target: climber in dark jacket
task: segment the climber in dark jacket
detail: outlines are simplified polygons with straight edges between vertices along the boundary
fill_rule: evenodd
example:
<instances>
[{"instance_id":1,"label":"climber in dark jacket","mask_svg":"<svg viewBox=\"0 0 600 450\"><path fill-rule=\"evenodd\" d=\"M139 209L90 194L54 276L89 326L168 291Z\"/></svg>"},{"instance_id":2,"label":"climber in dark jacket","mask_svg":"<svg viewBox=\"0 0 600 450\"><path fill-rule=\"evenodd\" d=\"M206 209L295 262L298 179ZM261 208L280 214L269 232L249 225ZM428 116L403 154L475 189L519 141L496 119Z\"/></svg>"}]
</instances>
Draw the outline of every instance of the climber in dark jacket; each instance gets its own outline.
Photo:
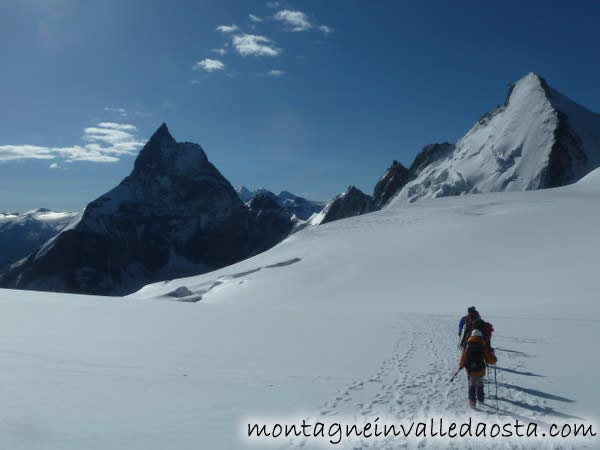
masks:
<instances>
[{"instance_id":1,"label":"climber in dark jacket","mask_svg":"<svg viewBox=\"0 0 600 450\"><path fill-rule=\"evenodd\" d=\"M482 320L479 313L474 306L468 308L468 314L462 317L459 322L459 328L458 335L460 339L463 329L463 327L465 331L460 342L460 346L464 349L473 329L473 323L478 320Z\"/></svg>"}]
</instances>

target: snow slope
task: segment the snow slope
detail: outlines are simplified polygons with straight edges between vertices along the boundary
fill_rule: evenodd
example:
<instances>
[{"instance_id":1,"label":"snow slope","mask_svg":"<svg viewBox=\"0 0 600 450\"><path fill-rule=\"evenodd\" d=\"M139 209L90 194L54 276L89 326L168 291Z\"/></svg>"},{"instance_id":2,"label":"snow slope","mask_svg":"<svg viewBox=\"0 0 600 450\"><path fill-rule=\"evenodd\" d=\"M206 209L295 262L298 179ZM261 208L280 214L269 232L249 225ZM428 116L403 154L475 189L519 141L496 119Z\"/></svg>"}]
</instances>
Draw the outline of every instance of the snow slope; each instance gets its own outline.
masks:
<instances>
[{"instance_id":1,"label":"snow slope","mask_svg":"<svg viewBox=\"0 0 600 450\"><path fill-rule=\"evenodd\" d=\"M440 414L448 418L468 414L464 373L453 384L447 381L457 366L457 321L473 303L496 328L493 340L498 356L499 412L493 399L473 417L494 421L517 417L542 423L594 420L599 413L600 395L594 374L600 369L600 357L595 344L600 338L597 272L600 187L599 170L570 187L537 191L496 193L422 201L302 230L269 251L229 267L204 275L150 285L124 299L0 290L0 356L4 406L0 411L0 448L52 449L233 449L250 445L241 437L247 421L271 416L283 420L301 416L329 420L380 416L400 421ZM482 448L482 441L458 443L402 441L353 443L353 448L433 447ZM495 448L553 448L557 441L496 442ZM579 447L582 443L559 442L561 448ZM600 446L597 439L583 442L591 449ZM304 448L316 448L315 442L307 441Z\"/></svg>"}]
</instances>

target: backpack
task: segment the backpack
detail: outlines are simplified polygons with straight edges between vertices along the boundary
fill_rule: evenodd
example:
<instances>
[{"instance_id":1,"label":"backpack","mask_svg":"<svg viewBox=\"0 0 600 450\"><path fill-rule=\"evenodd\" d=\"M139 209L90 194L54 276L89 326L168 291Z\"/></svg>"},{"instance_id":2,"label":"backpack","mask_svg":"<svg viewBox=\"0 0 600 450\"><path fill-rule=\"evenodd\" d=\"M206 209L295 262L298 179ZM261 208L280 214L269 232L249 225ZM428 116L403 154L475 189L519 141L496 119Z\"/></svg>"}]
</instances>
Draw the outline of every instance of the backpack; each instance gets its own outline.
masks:
<instances>
[{"instance_id":1,"label":"backpack","mask_svg":"<svg viewBox=\"0 0 600 450\"><path fill-rule=\"evenodd\" d=\"M465 362L464 366L467 372L468 373L482 371L485 367L485 358L483 346L481 342L471 342L467 344L465 358Z\"/></svg>"},{"instance_id":2,"label":"backpack","mask_svg":"<svg viewBox=\"0 0 600 450\"><path fill-rule=\"evenodd\" d=\"M477 329L482 333L484 340L489 348L491 348L491 335L494 330L492 324L481 319L478 319L473 322L473 330Z\"/></svg>"},{"instance_id":3,"label":"backpack","mask_svg":"<svg viewBox=\"0 0 600 450\"><path fill-rule=\"evenodd\" d=\"M480 318L476 318L478 319L473 320L472 325L472 330L478 330L482 332L483 334L485 326L485 322Z\"/></svg>"},{"instance_id":4,"label":"backpack","mask_svg":"<svg viewBox=\"0 0 600 450\"><path fill-rule=\"evenodd\" d=\"M489 348L491 349L491 336L494 329L492 324L488 322L485 322L483 331L482 332L485 341Z\"/></svg>"}]
</instances>

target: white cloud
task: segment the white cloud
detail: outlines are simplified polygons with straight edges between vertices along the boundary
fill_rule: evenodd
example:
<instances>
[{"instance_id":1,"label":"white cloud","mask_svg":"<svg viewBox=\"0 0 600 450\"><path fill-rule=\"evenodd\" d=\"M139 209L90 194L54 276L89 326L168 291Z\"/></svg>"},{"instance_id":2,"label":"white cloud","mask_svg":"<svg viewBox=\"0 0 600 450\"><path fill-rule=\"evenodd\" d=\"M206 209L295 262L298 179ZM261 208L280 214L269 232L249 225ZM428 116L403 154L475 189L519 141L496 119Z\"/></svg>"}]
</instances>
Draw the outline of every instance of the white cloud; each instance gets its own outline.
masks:
<instances>
[{"instance_id":1,"label":"white cloud","mask_svg":"<svg viewBox=\"0 0 600 450\"><path fill-rule=\"evenodd\" d=\"M221 56L225 56L223 55L227 54L227 50L224 48L215 48L210 50L212 51L212 52L217 54Z\"/></svg>"},{"instance_id":2,"label":"white cloud","mask_svg":"<svg viewBox=\"0 0 600 450\"><path fill-rule=\"evenodd\" d=\"M134 125L128 124L122 124L111 122L102 122L98 124L99 127L112 129L130 131L137 131L137 129Z\"/></svg>"},{"instance_id":3,"label":"white cloud","mask_svg":"<svg viewBox=\"0 0 600 450\"><path fill-rule=\"evenodd\" d=\"M212 59L208 58L203 59L203 60L196 62L192 68L194 70L203 70L207 72L211 72L219 70L223 70L226 66L219 60Z\"/></svg>"},{"instance_id":4,"label":"white cloud","mask_svg":"<svg viewBox=\"0 0 600 450\"><path fill-rule=\"evenodd\" d=\"M106 107L105 106L104 111L110 112L114 112L117 113L122 117L127 117L128 114L127 113L126 109L121 107Z\"/></svg>"},{"instance_id":5,"label":"white cloud","mask_svg":"<svg viewBox=\"0 0 600 450\"><path fill-rule=\"evenodd\" d=\"M283 75L286 73L282 70L276 69L274 69L267 72L267 75L272 76L278 77Z\"/></svg>"},{"instance_id":6,"label":"white cloud","mask_svg":"<svg viewBox=\"0 0 600 450\"><path fill-rule=\"evenodd\" d=\"M264 20L259 17L255 15L250 13L249 15L248 15L251 21L258 23L262 22Z\"/></svg>"},{"instance_id":7,"label":"white cloud","mask_svg":"<svg viewBox=\"0 0 600 450\"><path fill-rule=\"evenodd\" d=\"M305 31L311 28L312 26L305 13L299 11L287 10L288 9L277 12L274 16L276 20L280 21L292 27L292 31Z\"/></svg>"},{"instance_id":8,"label":"white cloud","mask_svg":"<svg viewBox=\"0 0 600 450\"><path fill-rule=\"evenodd\" d=\"M239 29L237 25L233 24L231 25L221 25L216 28L217 30L222 32L225 33L231 33L238 30Z\"/></svg>"},{"instance_id":9,"label":"white cloud","mask_svg":"<svg viewBox=\"0 0 600 450\"><path fill-rule=\"evenodd\" d=\"M281 4L277 1L269 1L266 3L266 7L269 8L274 9L279 7L280 5Z\"/></svg>"},{"instance_id":10,"label":"white cloud","mask_svg":"<svg viewBox=\"0 0 600 450\"><path fill-rule=\"evenodd\" d=\"M67 162L81 161L98 162L117 162L124 155L135 155L144 144L137 136L137 129L134 125L111 122L102 122L93 127L85 128L82 138L83 144L74 145L69 147L50 147L27 145L6 145L0 146L0 161L22 160L29 159L55 159L60 158ZM52 163L49 168L59 168L58 163Z\"/></svg>"},{"instance_id":11,"label":"white cloud","mask_svg":"<svg viewBox=\"0 0 600 450\"><path fill-rule=\"evenodd\" d=\"M53 155L51 150L47 147L28 145L2 145L0 148L0 161L4 162L13 160L34 159L54 159L56 155Z\"/></svg>"},{"instance_id":12,"label":"white cloud","mask_svg":"<svg viewBox=\"0 0 600 450\"><path fill-rule=\"evenodd\" d=\"M281 49L276 47L270 39L264 36L247 34L233 36L233 44L240 55L245 56L249 55L258 56L276 56L281 53Z\"/></svg>"},{"instance_id":13,"label":"white cloud","mask_svg":"<svg viewBox=\"0 0 600 450\"><path fill-rule=\"evenodd\" d=\"M333 28L326 25L321 25L318 27L320 31L324 32L326 34L332 33L334 30Z\"/></svg>"},{"instance_id":14,"label":"white cloud","mask_svg":"<svg viewBox=\"0 0 600 450\"><path fill-rule=\"evenodd\" d=\"M76 146L54 149L66 162L85 161L99 163L118 162L120 157L107 155L100 150L87 145L82 147L83 146L76 145Z\"/></svg>"}]
</instances>

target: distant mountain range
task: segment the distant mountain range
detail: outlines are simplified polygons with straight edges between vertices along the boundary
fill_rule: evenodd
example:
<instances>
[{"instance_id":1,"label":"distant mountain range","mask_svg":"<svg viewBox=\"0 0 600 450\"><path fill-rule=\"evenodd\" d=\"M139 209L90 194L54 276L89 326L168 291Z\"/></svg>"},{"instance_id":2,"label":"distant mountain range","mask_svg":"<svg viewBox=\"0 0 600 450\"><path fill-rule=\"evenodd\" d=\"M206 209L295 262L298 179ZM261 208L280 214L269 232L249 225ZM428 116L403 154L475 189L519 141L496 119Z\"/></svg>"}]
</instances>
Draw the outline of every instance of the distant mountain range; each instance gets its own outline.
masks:
<instances>
[{"instance_id":1,"label":"distant mountain range","mask_svg":"<svg viewBox=\"0 0 600 450\"><path fill-rule=\"evenodd\" d=\"M78 213L68 212L56 212L43 208L24 213L0 213L0 271L7 268L9 264L15 262L31 253L47 241L55 236L63 229L76 217Z\"/></svg>"},{"instance_id":2,"label":"distant mountain range","mask_svg":"<svg viewBox=\"0 0 600 450\"><path fill-rule=\"evenodd\" d=\"M255 196L261 194L272 198L285 211L301 220L307 220L314 214L318 213L325 207L326 202L322 201L308 200L302 197L297 196L287 191L282 191L277 195L270 191L263 188L253 191L250 190L243 185L236 191L239 197L244 203L249 204Z\"/></svg>"}]
</instances>

